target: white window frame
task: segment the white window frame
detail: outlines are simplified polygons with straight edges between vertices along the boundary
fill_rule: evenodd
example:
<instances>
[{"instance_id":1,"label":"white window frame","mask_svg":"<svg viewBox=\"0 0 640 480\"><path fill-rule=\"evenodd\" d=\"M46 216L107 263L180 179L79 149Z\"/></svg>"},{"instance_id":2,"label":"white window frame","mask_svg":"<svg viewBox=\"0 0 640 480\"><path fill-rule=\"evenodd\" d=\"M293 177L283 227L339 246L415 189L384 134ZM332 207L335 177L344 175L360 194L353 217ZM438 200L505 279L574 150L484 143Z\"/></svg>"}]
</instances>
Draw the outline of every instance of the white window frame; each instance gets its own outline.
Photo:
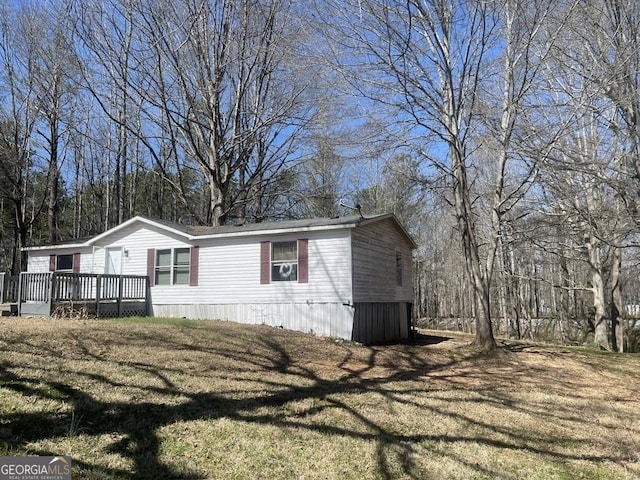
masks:
<instances>
[{"instance_id":1,"label":"white window frame","mask_svg":"<svg viewBox=\"0 0 640 480\"><path fill-rule=\"evenodd\" d=\"M154 271L155 281L154 285L161 286L186 285L187 287L190 283L191 265L191 252L189 247L176 247L172 248L156 249L155 254L155 266ZM161 254L165 254L170 251L170 261L169 265L160 265L159 259ZM181 250L184 255L186 253L188 259L186 263L178 263L177 258L178 254ZM160 282L158 274L161 273L169 273L169 283ZM176 281L178 272L185 273L185 266L186 268L186 275L185 280L180 282Z\"/></svg>"},{"instance_id":2,"label":"white window frame","mask_svg":"<svg viewBox=\"0 0 640 480\"><path fill-rule=\"evenodd\" d=\"M299 277L298 267L299 269L299 248L297 239L290 241L283 241L271 242L270 263L270 280L273 282L297 282ZM295 258L288 259L274 259L277 246L292 245L295 247ZM279 272L279 275L274 275L275 270Z\"/></svg>"}]
</instances>

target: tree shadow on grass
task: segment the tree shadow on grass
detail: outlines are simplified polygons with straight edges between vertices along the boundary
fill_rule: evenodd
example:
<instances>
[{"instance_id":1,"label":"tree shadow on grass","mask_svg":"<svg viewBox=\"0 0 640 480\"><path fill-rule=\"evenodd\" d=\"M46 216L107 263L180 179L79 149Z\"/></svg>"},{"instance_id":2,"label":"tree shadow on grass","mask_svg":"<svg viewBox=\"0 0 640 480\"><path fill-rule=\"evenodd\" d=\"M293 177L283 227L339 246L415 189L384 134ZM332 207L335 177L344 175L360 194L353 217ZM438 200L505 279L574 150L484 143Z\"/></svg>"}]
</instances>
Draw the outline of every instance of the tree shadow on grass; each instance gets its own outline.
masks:
<instances>
[{"instance_id":1,"label":"tree shadow on grass","mask_svg":"<svg viewBox=\"0 0 640 480\"><path fill-rule=\"evenodd\" d=\"M338 436L369 442L376 445L377 475L384 479L395 478L398 468L389 462L393 456L407 478L422 478L423 474L415 461L418 444L429 442L438 454L450 457L481 475L493 478L501 473L437 447L448 443L477 444L501 449L518 450L525 448L530 452L563 461L580 460L599 462L617 459L604 456L561 453L550 446L558 439L548 438L544 448L532 442L528 434L492 424L458 409L451 411L445 407L418 403L411 394L421 395L425 379L434 378L454 389L477 374L473 370L453 369L462 357L432 359L425 351L431 345L449 340L445 337L420 336L415 345L396 348L391 356L387 347L366 347L344 346L336 356L336 346L325 358L309 358L291 352L287 335L260 335L248 343L229 334L210 343L202 340L205 331L192 331L192 341L172 337L169 330L144 335L151 346L173 352L196 352L199 358L211 358L211 369L218 365L216 358L225 359L225 374L241 382L252 371L251 382L259 382L263 387L239 396L223 391L188 391L171 378L192 375L184 368L109 357L81 335L69 333L80 358L142 373L159 385L137 385L113 379L96 371L74 371L75 376L113 389L128 388L141 390L150 396L161 395L165 400L105 401L73 383L42 379L39 375L16 374L22 366L6 362L0 365L0 387L37 399L63 400L71 405L70 412L77 412L89 420L82 427L82 434L90 436L111 435L114 439L103 453L116 454L133 463L133 468L106 468L82 458L74 460L88 478L206 478L203 472L167 464L162 461L160 429L176 423L226 418L252 424L309 430L327 437ZM400 433L387 423L377 420L346 400L344 395L372 393L389 402L421 408L427 414L447 417L486 433L449 435L422 431L418 433ZM0 445L3 441L11 451L25 451L32 442L63 437L69 433L70 413L6 411L0 415ZM544 419L544 412L532 410L489 388L476 387L479 402L499 408L521 409L524 413ZM356 421L358 428L335 424L314 424L302 420L328 409L340 410ZM38 351L55 362L59 353L56 349L25 343L28 349ZM280 413L289 403L313 399L309 406L287 414ZM509 373L523 379L527 377L527 367L515 366ZM135 345L139 338L123 336L119 341L126 346L128 341ZM331 367L329 372L317 368L323 361ZM462 361L473 362L473 357L463 356ZM58 452L31 452L38 454L54 454Z\"/></svg>"},{"instance_id":2,"label":"tree shadow on grass","mask_svg":"<svg viewBox=\"0 0 640 480\"><path fill-rule=\"evenodd\" d=\"M416 345L424 345L422 346L435 345L440 344L452 340L454 337L431 334L416 332L413 336L412 343Z\"/></svg>"}]
</instances>

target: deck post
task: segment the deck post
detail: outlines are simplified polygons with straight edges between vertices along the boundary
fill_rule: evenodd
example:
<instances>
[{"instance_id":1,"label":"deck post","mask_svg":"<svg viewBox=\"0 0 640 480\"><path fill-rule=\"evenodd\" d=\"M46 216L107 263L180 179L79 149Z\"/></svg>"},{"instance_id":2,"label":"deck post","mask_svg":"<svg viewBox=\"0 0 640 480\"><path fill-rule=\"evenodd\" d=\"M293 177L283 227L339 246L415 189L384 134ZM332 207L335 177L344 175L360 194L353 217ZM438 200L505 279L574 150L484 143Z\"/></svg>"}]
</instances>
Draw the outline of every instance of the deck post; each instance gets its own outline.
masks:
<instances>
[{"instance_id":1,"label":"deck post","mask_svg":"<svg viewBox=\"0 0 640 480\"><path fill-rule=\"evenodd\" d=\"M17 312L18 316L21 316L22 295L22 273L20 273L18 278L17 297Z\"/></svg>"},{"instance_id":2,"label":"deck post","mask_svg":"<svg viewBox=\"0 0 640 480\"><path fill-rule=\"evenodd\" d=\"M145 288L146 312L146 316L151 316L152 309L151 296L151 289L150 291L151 286L150 277L147 275L145 278Z\"/></svg>"},{"instance_id":3,"label":"deck post","mask_svg":"<svg viewBox=\"0 0 640 480\"><path fill-rule=\"evenodd\" d=\"M122 308L123 286L124 282L123 278L123 274L118 277L118 288L117 309L117 314L119 318L122 316Z\"/></svg>"},{"instance_id":4,"label":"deck post","mask_svg":"<svg viewBox=\"0 0 640 480\"><path fill-rule=\"evenodd\" d=\"M101 285L102 275L97 275L96 278L96 289L95 310L95 314L96 318L100 318L100 311Z\"/></svg>"},{"instance_id":5,"label":"deck post","mask_svg":"<svg viewBox=\"0 0 640 480\"><path fill-rule=\"evenodd\" d=\"M54 306L57 302L60 293L58 288L58 276L56 272L51 272L50 277L49 286L48 284L49 290L47 295L49 304L48 307L48 315L50 316L54 310Z\"/></svg>"},{"instance_id":6,"label":"deck post","mask_svg":"<svg viewBox=\"0 0 640 480\"><path fill-rule=\"evenodd\" d=\"M72 285L72 300L74 301L78 301L81 297L80 293L81 291L81 278L78 273L74 273L72 277L71 276L72 280L71 287Z\"/></svg>"}]
</instances>

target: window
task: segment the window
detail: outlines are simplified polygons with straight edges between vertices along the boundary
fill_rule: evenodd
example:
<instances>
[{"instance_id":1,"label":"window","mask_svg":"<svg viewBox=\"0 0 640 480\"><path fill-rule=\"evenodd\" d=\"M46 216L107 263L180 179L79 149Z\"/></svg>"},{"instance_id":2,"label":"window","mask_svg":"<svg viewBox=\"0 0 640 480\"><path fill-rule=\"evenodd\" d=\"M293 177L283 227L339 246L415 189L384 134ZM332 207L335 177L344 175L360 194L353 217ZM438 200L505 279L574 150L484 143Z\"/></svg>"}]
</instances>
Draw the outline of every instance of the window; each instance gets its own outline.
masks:
<instances>
[{"instance_id":1,"label":"window","mask_svg":"<svg viewBox=\"0 0 640 480\"><path fill-rule=\"evenodd\" d=\"M175 249L174 254L173 284L180 285L189 285L190 265L190 248L181 248L179 249Z\"/></svg>"},{"instance_id":2,"label":"window","mask_svg":"<svg viewBox=\"0 0 640 480\"><path fill-rule=\"evenodd\" d=\"M155 285L188 285L190 278L190 248L177 248L173 249L157 250L155 262Z\"/></svg>"},{"instance_id":3,"label":"window","mask_svg":"<svg viewBox=\"0 0 640 480\"><path fill-rule=\"evenodd\" d=\"M298 281L298 254L296 241L290 241L288 242L273 242L271 254L271 281Z\"/></svg>"},{"instance_id":4,"label":"window","mask_svg":"<svg viewBox=\"0 0 640 480\"><path fill-rule=\"evenodd\" d=\"M260 242L260 283L265 284L288 281L300 283L309 283L309 243L308 239L298 239L300 240L278 242L264 241Z\"/></svg>"},{"instance_id":5,"label":"window","mask_svg":"<svg viewBox=\"0 0 640 480\"><path fill-rule=\"evenodd\" d=\"M396 251L396 283L399 287L403 285L403 268L402 253L398 251Z\"/></svg>"},{"instance_id":6,"label":"window","mask_svg":"<svg viewBox=\"0 0 640 480\"><path fill-rule=\"evenodd\" d=\"M80 260L81 256L80 253L75 253L73 254L51 254L49 260L49 271L59 271L68 272L79 273L80 269Z\"/></svg>"},{"instance_id":7,"label":"window","mask_svg":"<svg viewBox=\"0 0 640 480\"><path fill-rule=\"evenodd\" d=\"M73 271L73 254L64 254L62 255L56 255L56 271Z\"/></svg>"}]
</instances>

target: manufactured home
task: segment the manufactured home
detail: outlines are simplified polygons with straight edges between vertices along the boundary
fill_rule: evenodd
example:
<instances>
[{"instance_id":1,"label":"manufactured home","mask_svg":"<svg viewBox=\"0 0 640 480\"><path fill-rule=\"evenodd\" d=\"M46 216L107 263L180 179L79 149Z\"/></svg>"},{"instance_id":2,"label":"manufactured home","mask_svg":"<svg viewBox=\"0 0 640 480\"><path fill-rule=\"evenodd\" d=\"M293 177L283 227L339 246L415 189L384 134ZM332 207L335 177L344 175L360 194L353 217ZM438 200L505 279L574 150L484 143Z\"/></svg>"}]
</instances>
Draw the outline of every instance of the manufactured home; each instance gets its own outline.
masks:
<instances>
[{"instance_id":1,"label":"manufactured home","mask_svg":"<svg viewBox=\"0 0 640 480\"><path fill-rule=\"evenodd\" d=\"M413 293L412 252L416 244L393 214L370 216L351 216L327 219L296 220L235 226L203 227L172 223L137 216L91 239L60 244L28 247L28 273L67 274L66 281L85 274L108 277L147 276L148 313L160 317L183 317L193 319L213 319L268 325L366 343L392 342L408 338L411 334Z\"/></svg>"}]
</instances>

